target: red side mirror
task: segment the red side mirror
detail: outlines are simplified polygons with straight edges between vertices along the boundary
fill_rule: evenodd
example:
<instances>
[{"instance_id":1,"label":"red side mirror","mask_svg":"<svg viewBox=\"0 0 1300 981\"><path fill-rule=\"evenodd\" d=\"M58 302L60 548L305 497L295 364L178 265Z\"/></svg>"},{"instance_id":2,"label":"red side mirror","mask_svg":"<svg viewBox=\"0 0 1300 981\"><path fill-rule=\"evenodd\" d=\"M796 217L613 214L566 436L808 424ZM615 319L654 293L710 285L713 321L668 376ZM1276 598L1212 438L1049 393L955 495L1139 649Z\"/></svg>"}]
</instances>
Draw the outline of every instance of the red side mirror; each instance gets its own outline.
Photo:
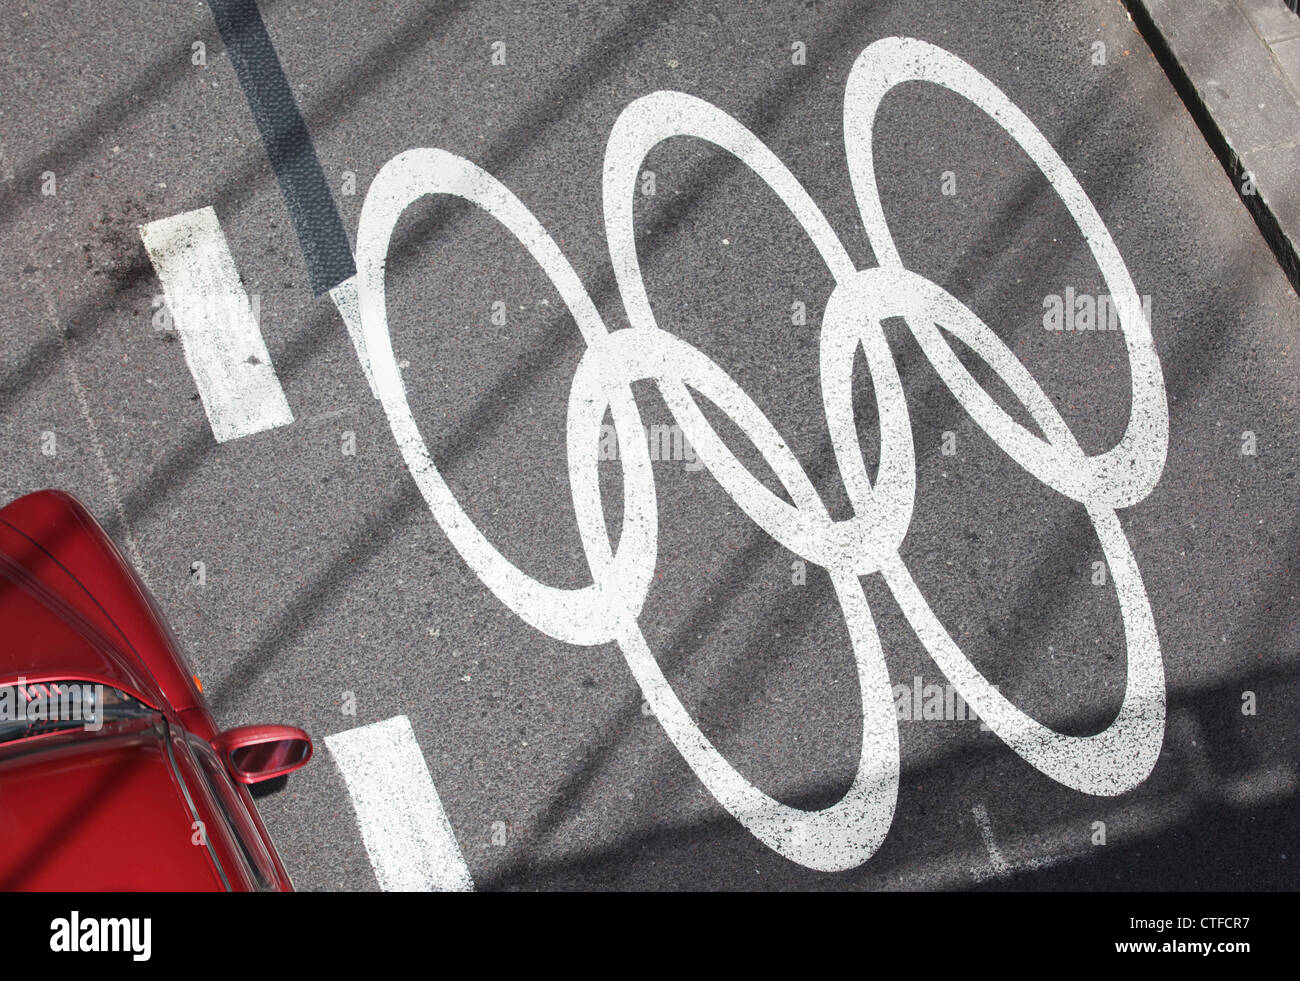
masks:
<instances>
[{"instance_id":1,"label":"red side mirror","mask_svg":"<svg viewBox=\"0 0 1300 981\"><path fill-rule=\"evenodd\" d=\"M233 780L240 784L251 785L285 775L304 766L311 757L313 749L310 738L303 730L293 727L274 725L251 725L230 729L218 735L212 743Z\"/></svg>"}]
</instances>

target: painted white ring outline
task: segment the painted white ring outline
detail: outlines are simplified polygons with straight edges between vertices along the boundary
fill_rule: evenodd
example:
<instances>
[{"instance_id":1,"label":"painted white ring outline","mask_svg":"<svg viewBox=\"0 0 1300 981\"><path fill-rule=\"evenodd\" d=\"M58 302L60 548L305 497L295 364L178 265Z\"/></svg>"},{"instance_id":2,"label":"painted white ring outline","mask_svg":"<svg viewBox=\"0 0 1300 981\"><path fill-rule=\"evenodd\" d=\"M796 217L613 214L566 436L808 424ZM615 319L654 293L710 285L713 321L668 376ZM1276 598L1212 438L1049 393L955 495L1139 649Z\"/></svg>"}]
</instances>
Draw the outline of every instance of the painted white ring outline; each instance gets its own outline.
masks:
<instances>
[{"instance_id":1,"label":"painted white ring outline","mask_svg":"<svg viewBox=\"0 0 1300 981\"><path fill-rule=\"evenodd\" d=\"M673 691L651 653L636 619L647 592L657 550L654 482L639 415L631 398L631 382L641 377L664 378L669 360L692 369L688 377L723 406L740 406L733 417L789 483L787 489L807 506L822 507L810 482L766 418L723 371L688 344L659 331L654 338L625 330L609 336L572 270L547 233L510 191L473 163L440 150L409 150L391 159L375 178L362 209L356 255L361 316L375 383L398 446L429 507L466 561L503 602L537 629L571 643L594 645L616 639L647 701L671 741L714 798L763 843L794 862L827 872L857 867L873 854L888 833L897 796L899 746L892 692L880 642L859 581L850 574L831 572L854 650L860 690L863 728L858 771L845 796L827 808L812 812L782 804L747 781L706 738ZM568 434L575 512L594 580L590 586L568 590L543 585L506 560L469 519L441 478L415 423L396 362L387 321L384 278L387 250L395 224L410 203L427 194L453 194L486 210L522 242L558 288L589 344L570 391ZM617 551L611 552L595 472L596 437L607 406L613 413L622 456L633 464L624 471L625 520ZM697 449L702 458L719 466L719 452L731 456L719 441Z\"/></svg>"},{"instance_id":2,"label":"painted white ring outline","mask_svg":"<svg viewBox=\"0 0 1300 981\"><path fill-rule=\"evenodd\" d=\"M611 409L619 438L620 459L625 463L624 499L625 523L614 565L619 575L576 589L555 588L539 582L508 561L483 535L461 507L436 468L414 420L393 352L387 320L385 274L388 244L398 219L411 202L428 194L446 194L467 200L488 212L521 241L557 289L589 344L605 335L604 324L575 272L530 211L493 177L466 160L438 149L411 149L395 156L382 168L369 189L359 223L356 256L360 316L375 383L396 442L428 506L452 543L488 587L527 623L560 640L585 646L615 640L614 620L626 608L639 612L640 603L626 604L627 597L647 593L657 551L654 485L639 413L629 393L611 395ZM605 582L626 581L640 587L616 598L607 594Z\"/></svg>"},{"instance_id":3,"label":"painted white ring outline","mask_svg":"<svg viewBox=\"0 0 1300 981\"><path fill-rule=\"evenodd\" d=\"M889 295L877 297L864 287L876 274L874 270L858 271L817 205L779 159L748 129L716 106L682 92L657 92L635 100L618 116L608 141L604 165L604 210L611 261L633 331L659 330L647 296L636 251L632 206L635 184L646 156L655 145L673 136L692 135L727 150L768 184L814 243L838 284L827 306L821 342L824 399L835 452L856 513L846 521L832 522L808 483L819 510L813 516L776 498L742 466L705 420L692 396L678 379L666 378L660 387L666 403L711 472L751 518L788 549L819 565L864 573L875 571L900 545L910 522L915 493L915 457L909 417L900 379L880 322L891 314L851 308L854 298L871 307L891 307ZM867 478L853 422L851 398L852 355L860 342L872 373L880 421L880 456L875 487ZM777 433L772 446L798 475L777 469L772 457L766 458L788 489L791 479L809 483L806 475ZM707 463L706 446L718 465Z\"/></svg>"},{"instance_id":4,"label":"painted white ring outline","mask_svg":"<svg viewBox=\"0 0 1300 981\"><path fill-rule=\"evenodd\" d=\"M872 855L888 833L897 796L900 752L895 708L883 650L859 580L850 572L832 567L831 576L850 637L861 700L862 735L857 772L846 794L827 808L810 812L783 804L748 782L705 738L664 677L633 615L624 618L620 647L652 711L683 758L717 800L753 834L778 853L809 868L832 872L856 867ZM575 375L570 402L569 449L582 540L594 573L609 559L609 539L595 474L594 440L610 393L625 390L633 381L652 377L663 392L668 383L690 384L736 424L777 474L802 514L811 509L830 521L810 481L769 420L735 382L705 354L664 331L619 330L587 349ZM766 531L773 514L757 502L775 497L738 464L693 403L677 418L700 459L716 476L734 464L744 475L719 480ZM804 534L815 538L821 526L808 526ZM796 552L807 550L796 540Z\"/></svg>"}]
</instances>

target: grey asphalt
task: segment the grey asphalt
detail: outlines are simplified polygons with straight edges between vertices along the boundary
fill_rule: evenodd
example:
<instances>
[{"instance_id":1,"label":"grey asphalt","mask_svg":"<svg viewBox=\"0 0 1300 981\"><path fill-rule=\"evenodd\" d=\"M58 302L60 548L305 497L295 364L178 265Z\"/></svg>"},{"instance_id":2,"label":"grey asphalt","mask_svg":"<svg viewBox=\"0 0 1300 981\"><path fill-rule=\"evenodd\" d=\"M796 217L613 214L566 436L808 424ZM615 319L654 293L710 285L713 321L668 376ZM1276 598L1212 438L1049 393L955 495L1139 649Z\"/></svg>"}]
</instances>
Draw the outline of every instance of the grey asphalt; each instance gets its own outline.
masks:
<instances>
[{"instance_id":1,"label":"grey asphalt","mask_svg":"<svg viewBox=\"0 0 1300 981\"><path fill-rule=\"evenodd\" d=\"M843 88L856 55L881 36L918 36L955 53L997 83L1049 138L1098 208L1151 311L1170 404L1169 458L1156 491L1121 516L1152 605L1167 673L1171 726L1149 781L1119 798L1088 797L1051 782L973 721L901 722L903 774L893 828L876 856L851 873L812 873L767 850L713 801L650 716L618 648L565 646L524 624L480 583L424 507L329 298L314 297L291 224L236 77L202 2L7 2L0 11L0 448L0 498L54 485L80 496L122 543L131 542L223 725L284 721L314 735L318 758L258 804L299 889L377 889L326 735L407 714L478 888L1294 888L1300 557L1300 303L1213 154L1118 0L1049 3L439 4L264 0L259 4L352 237L369 180L398 151L437 146L473 160L512 188L558 242L611 328L626 324L604 241L600 174L606 138L623 106L652 90L677 89L711 101L755 131L808 189L860 267L873 264L849 181L842 138ZM557 587L589 582L569 495L563 419L582 340L551 285L510 235L480 212L421 203L400 223L389 268L389 319L415 416L460 502L511 560ZM1127 663L1114 585L1091 582L1100 547L1082 508L1036 482L972 423L901 323L888 328L912 416L918 459L918 503L901 553L918 586L976 666L1032 717L1076 734L1101 730L1118 709ZM824 571L792 584L792 555L748 520L708 473L656 462L660 515L658 572L640 621L673 686L711 740L745 776L786 803L821 808L844 794L858 762L858 694L844 621ZM1046 180L991 120L950 91L909 84L885 101L874 145L885 209L904 261L980 313L1026 364L1090 453L1113 446L1128 420L1129 375L1120 333L1048 333L1041 325L1045 295L1107 291L1084 240ZM837 517L852 513L831 454L817 371L817 328L833 279L787 210L755 175L702 143L676 139L650 154L658 193L637 203L643 270L659 322L715 358L770 416ZM209 204L215 208L249 292L261 297L262 331L297 422L222 445L215 443L174 334L153 326L157 282L135 226ZM946 683L877 577L864 580L894 683ZM860 437L870 462L878 439L869 375L861 361L855 376ZM636 385L645 423L674 421L652 385ZM971 357L966 361L1012 415L1022 411ZM606 501L618 501L618 465L601 464ZM722 423L718 429L757 473L758 458ZM791 325L792 300L807 303L808 324ZM791 65L791 42L806 43L807 65ZM1242 715L1243 691L1256 692L1258 714ZM506 41L506 65L490 64L495 40ZM40 194L43 172L55 172L57 194ZM358 195L337 193L351 170Z\"/></svg>"}]
</instances>

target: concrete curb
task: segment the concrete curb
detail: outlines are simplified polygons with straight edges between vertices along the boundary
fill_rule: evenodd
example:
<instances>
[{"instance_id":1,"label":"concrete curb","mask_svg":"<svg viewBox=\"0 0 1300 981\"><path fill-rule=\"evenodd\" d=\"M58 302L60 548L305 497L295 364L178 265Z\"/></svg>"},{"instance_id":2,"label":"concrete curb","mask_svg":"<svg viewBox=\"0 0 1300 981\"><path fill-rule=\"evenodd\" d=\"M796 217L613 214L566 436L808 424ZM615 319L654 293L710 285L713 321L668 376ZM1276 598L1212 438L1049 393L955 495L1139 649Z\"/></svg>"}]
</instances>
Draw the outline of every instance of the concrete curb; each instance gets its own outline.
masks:
<instances>
[{"instance_id":1,"label":"concrete curb","mask_svg":"<svg viewBox=\"0 0 1300 981\"><path fill-rule=\"evenodd\" d=\"M1300 293L1300 155L1300 18L1280 0L1124 0L1133 20L1156 55L1227 172L1296 291Z\"/></svg>"}]
</instances>

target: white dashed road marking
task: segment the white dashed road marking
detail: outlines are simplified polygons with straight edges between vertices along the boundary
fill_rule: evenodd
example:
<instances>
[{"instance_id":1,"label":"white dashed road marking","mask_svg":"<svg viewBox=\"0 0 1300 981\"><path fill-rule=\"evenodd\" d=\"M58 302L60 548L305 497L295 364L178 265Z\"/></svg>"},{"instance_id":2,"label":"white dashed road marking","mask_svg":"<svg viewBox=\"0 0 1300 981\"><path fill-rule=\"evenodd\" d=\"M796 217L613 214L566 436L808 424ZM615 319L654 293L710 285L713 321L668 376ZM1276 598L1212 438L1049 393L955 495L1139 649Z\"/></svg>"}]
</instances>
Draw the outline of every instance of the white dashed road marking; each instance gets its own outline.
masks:
<instances>
[{"instance_id":1,"label":"white dashed road marking","mask_svg":"<svg viewBox=\"0 0 1300 981\"><path fill-rule=\"evenodd\" d=\"M355 811L362 838L381 889L385 891L473 891L473 882L407 716L400 716L326 737L325 742L343 777Z\"/></svg>"},{"instance_id":2,"label":"white dashed road marking","mask_svg":"<svg viewBox=\"0 0 1300 981\"><path fill-rule=\"evenodd\" d=\"M207 207L141 226L140 233L165 292L169 310L217 442L223 442L294 422L292 415L215 212Z\"/></svg>"}]
</instances>

